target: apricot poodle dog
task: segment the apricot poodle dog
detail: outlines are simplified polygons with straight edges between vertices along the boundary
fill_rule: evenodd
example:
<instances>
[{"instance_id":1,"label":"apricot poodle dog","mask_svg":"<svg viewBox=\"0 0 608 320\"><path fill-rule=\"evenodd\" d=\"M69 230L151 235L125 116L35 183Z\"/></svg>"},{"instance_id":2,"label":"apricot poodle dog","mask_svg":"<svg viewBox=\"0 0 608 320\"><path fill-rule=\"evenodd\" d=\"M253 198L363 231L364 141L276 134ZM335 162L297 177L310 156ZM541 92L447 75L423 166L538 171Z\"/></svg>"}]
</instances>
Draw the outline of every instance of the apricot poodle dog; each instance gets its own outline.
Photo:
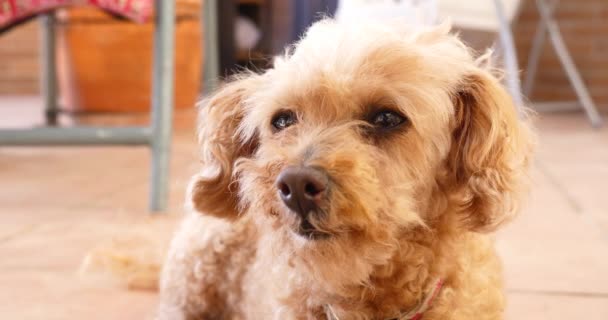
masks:
<instances>
[{"instance_id":1,"label":"apricot poodle dog","mask_svg":"<svg viewBox=\"0 0 608 320\"><path fill-rule=\"evenodd\" d=\"M304 38L282 57L276 58L273 68L261 74L247 74L226 85L201 105L199 135L203 169L191 181L189 196L191 209L174 239L162 274L159 319L485 319L501 319L504 309L501 267L488 234L515 214L525 190L533 137L526 121L519 118L512 100L483 58L479 59L445 26L420 31L392 25L348 25L325 19L311 27Z\"/></svg>"}]
</instances>

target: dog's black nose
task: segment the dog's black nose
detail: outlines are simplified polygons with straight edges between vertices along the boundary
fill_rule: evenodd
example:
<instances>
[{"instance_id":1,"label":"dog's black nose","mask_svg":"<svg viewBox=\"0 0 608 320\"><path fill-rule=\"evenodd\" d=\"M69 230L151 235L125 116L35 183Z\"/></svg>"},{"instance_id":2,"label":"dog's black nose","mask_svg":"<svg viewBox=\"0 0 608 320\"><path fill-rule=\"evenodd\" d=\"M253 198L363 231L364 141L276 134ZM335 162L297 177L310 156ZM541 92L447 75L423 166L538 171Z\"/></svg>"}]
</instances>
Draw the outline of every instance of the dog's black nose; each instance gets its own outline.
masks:
<instances>
[{"instance_id":1,"label":"dog's black nose","mask_svg":"<svg viewBox=\"0 0 608 320\"><path fill-rule=\"evenodd\" d=\"M315 211L319 206L323 198L327 191L328 185L328 177L322 170L309 167L288 167L281 172L276 183L280 197L289 209L301 216L303 218L307 218L311 211Z\"/></svg>"}]
</instances>

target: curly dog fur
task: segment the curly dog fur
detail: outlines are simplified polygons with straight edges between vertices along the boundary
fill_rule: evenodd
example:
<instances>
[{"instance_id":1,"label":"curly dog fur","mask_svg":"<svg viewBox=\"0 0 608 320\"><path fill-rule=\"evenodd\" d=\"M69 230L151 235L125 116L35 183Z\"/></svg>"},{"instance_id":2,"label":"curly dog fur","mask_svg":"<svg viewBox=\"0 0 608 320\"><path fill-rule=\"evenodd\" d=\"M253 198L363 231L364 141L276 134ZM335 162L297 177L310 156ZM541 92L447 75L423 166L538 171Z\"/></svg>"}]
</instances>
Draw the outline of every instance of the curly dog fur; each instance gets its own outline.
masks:
<instances>
[{"instance_id":1,"label":"curly dog fur","mask_svg":"<svg viewBox=\"0 0 608 320\"><path fill-rule=\"evenodd\" d=\"M533 138L529 125L518 117L513 101L483 59L475 59L471 51L445 25L425 31L390 25L346 25L327 19L312 26L303 39L263 74L246 74L226 85L201 105L199 135L203 170L192 179L189 194L191 209L174 239L161 279L160 319L326 319L324 306L330 306L339 319L392 319L415 307L429 292L436 278L444 279L444 286L422 319L501 319L504 308L500 263L494 251L491 238L488 234L514 215L525 192ZM331 190L308 223L325 236L319 239L298 234L303 219L288 209L277 194L276 179L289 166L321 168L329 177ZM405 122L392 130L380 130L367 120L378 110L390 110L405 117ZM272 127L272 119L282 112L292 112L296 119L282 131Z\"/></svg>"}]
</instances>

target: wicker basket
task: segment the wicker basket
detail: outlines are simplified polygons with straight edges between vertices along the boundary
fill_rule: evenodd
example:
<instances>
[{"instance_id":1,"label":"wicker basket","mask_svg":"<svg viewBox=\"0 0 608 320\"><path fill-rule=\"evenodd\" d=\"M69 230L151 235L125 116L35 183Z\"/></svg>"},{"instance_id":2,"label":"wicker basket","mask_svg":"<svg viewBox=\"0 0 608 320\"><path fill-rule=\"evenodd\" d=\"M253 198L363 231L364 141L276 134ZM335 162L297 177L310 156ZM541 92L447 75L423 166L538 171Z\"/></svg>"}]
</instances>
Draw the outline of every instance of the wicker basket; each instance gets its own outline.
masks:
<instances>
[{"instance_id":1,"label":"wicker basket","mask_svg":"<svg viewBox=\"0 0 608 320\"><path fill-rule=\"evenodd\" d=\"M57 38L59 82L62 104L67 110L79 112L139 112L149 110L151 103L151 86L153 39L153 23L138 24L120 19L93 8L72 8L58 12ZM200 0L177 1L177 13L175 39L175 108L185 108L193 106L200 90L202 62L202 43L200 13Z\"/></svg>"}]
</instances>

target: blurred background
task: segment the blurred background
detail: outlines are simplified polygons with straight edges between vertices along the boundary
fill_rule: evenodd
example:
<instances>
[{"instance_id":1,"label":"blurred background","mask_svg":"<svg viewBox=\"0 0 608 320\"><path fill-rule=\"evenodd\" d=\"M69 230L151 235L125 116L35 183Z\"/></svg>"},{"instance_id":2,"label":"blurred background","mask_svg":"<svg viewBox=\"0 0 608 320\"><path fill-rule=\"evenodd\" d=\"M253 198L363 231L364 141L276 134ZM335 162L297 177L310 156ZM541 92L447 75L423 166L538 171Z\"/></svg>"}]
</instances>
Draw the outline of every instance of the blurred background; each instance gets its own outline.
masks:
<instances>
[{"instance_id":1,"label":"blurred background","mask_svg":"<svg viewBox=\"0 0 608 320\"><path fill-rule=\"evenodd\" d=\"M140 319L152 316L157 298L156 291L131 278L128 283L83 276L83 260L87 266L107 263L91 260L91 253L109 247L127 250L138 241L155 244L156 249L131 255L112 251L128 275L130 265L162 261L163 248L182 213L187 179L199 169L195 134L195 103L226 77L245 68L262 71L272 65L272 56L283 52L285 46L296 41L313 21L338 13L339 19L401 17L409 23L425 25L448 18L466 42L479 51L494 47L497 62L506 68L505 82L513 95L538 112L536 123L539 135L538 154L532 174L534 182L530 198L519 218L498 233L496 241L505 266L508 300L507 319L608 319L608 130L601 120L608 114L608 0L468 0L394 0L265 0L89 1L28 1L0 0L0 258L0 319Z\"/></svg>"}]
</instances>

